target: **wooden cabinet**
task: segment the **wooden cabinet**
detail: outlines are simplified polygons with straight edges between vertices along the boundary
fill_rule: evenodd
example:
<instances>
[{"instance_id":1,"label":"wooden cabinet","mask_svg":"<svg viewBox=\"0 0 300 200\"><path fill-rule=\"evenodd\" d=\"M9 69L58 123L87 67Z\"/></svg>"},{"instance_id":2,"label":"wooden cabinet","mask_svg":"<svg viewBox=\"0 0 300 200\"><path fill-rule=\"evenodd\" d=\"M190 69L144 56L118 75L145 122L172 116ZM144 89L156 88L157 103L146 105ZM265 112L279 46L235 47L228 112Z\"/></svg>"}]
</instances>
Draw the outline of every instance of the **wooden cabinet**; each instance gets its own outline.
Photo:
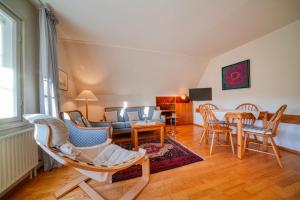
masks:
<instances>
[{"instance_id":1,"label":"wooden cabinet","mask_svg":"<svg viewBox=\"0 0 300 200\"><path fill-rule=\"evenodd\" d=\"M177 121L177 125L182 125L193 124L193 106L192 102L188 102L190 103L176 103L176 116L178 117Z\"/></svg>"},{"instance_id":2,"label":"wooden cabinet","mask_svg":"<svg viewBox=\"0 0 300 200\"><path fill-rule=\"evenodd\" d=\"M177 119L177 125L181 125L192 124L193 122L193 106L189 99L183 99L179 96L157 96L156 99L156 106L159 106L162 111L162 115L163 114L167 116L171 116L174 113L176 113Z\"/></svg>"}]
</instances>

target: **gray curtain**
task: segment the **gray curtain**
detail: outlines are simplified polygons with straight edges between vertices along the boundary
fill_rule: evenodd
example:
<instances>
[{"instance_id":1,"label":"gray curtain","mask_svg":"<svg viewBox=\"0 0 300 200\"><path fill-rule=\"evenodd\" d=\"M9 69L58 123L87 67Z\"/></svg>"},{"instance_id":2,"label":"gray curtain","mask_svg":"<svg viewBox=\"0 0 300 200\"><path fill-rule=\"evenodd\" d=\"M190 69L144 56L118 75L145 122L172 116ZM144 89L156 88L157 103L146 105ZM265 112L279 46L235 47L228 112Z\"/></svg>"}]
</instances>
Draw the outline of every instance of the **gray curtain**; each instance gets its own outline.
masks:
<instances>
[{"instance_id":1,"label":"gray curtain","mask_svg":"<svg viewBox=\"0 0 300 200\"><path fill-rule=\"evenodd\" d=\"M57 36L56 35L56 27L57 21L54 15L43 3L40 7L39 12L40 39L40 112L46 114L58 117L60 109L60 95L58 75L57 50L56 47Z\"/></svg>"},{"instance_id":2,"label":"gray curtain","mask_svg":"<svg viewBox=\"0 0 300 200\"><path fill-rule=\"evenodd\" d=\"M39 19L40 41L40 64L39 68L40 78L39 82L40 90L40 111L41 113L57 117L59 116L60 106L60 95L58 75L57 51L56 46L57 35L56 34L56 27L57 21L54 15L45 5L41 3L39 10ZM43 151L44 169L45 171L49 171L53 168L60 166L60 164L54 160L48 155Z\"/></svg>"}]
</instances>

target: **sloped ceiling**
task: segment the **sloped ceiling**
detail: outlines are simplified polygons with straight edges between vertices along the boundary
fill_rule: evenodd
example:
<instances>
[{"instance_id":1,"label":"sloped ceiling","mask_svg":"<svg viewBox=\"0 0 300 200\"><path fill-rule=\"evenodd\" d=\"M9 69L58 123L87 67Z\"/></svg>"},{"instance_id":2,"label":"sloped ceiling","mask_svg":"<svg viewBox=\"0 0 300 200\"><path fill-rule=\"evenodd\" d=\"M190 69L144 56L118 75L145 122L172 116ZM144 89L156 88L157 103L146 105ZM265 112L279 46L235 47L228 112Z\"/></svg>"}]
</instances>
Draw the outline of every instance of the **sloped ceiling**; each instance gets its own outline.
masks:
<instances>
[{"instance_id":1,"label":"sloped ceiling","mask_svg":"<svg viewBox=\"0 0 300 200\"><path fill-rule=\"evenodd\" d=\"M65 48L69 57L73 73L79 89L89 88L94 90L98 93L125 94L145 92L158 93L178 93L183 88L195 87L209 59L284 26L300 18L300 0L294 0L170 0L54 0L44 0L54 11L59 20L59 37L63 40Z\"/></svg>"},{"instance_id":2,"label":"sloped ceiling","mask_svg":"<svg viewBox=\"0 0 300 200\"><path fill-rule=\"evenodd\" d=\"M179 93L186 93L188 88L197 85L200 76L199 72L203 70L207 65L206 60L202 60L196 57L179 54L161 53L129 49L125 48L118 48L103 46L74 42L64 42L65 51L70 55L70 64L72 67L72 71L76 81L78 91L88 88L99 94L119 94L117 95L140 94L173 95Z\"/></svg>"}]
</instances>

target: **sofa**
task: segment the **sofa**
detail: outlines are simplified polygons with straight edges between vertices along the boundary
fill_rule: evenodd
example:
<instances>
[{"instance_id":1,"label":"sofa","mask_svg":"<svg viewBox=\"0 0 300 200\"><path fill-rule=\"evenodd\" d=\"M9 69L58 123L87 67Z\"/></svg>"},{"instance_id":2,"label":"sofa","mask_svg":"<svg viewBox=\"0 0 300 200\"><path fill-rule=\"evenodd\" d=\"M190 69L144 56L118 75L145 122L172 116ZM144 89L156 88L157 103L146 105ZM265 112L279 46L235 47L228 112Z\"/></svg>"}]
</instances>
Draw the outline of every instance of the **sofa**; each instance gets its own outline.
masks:
<instances>
[{"instance_id":1,"label":"sofa","mask_svg":"<svg viewBox=\"0 0 300 200\"><path fill-rule=\"evenodd\" d=\"M123 107L107 107L103 110L106 112L112 112L116 111L117 113L117 121L110 121L113 129L113 134L131 133L131 127L129 117L127 113L128 112L138 112L139 118L139 120L144 120L143 115L144 117L144 114L145 106L140 106L138 107L128 107L123 110ZM152 119L152 115L153 117L154 110L159 110L159 107L151 106L146 106L149 107L148 116L146 119L150 121L159 121L165 123L165 117L162 115L160 115L159 119L153 120ZM109 121L109 120L106 119L104 115L104 117L105 121ZM123 116L121 115L122 113L123 115Z\"/></svg>"}]
</instances>

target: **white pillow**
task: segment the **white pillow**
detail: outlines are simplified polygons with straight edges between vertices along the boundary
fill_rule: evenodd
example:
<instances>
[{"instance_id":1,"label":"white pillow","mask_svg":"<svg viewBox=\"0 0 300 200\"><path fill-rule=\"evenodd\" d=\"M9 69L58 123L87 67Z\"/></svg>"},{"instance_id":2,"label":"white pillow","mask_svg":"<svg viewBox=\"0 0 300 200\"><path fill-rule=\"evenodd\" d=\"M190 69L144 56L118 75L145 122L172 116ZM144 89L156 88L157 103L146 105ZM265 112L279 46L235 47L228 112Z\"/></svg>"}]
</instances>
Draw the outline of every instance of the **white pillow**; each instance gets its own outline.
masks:
<instances>
[{"instance_id":1,"label":"white pillow","mask_svg":"<svg viewBox=\"0 0 300 200\"><path fill-rule=\"evenodd\" d=\"M137 111L133 111L135 112L127 112L127 114L130 122L131 121L136 121L140 120L139 115Z\"/></svg>"},{"instance_id":2,"label":"white pillow","mask_svg":"<svg viewBox=\"0 0 300 200\"><path fill-rule=\"evenodd\" d=\"M152 118L152 120L160 120L161 114L162 111L160 110L154 110Z\"/></svg>"},{"instance_id":3,"label":"white pillow","mask_svg":"<svg viewBox=\"0 0 300 200\"><path fill-rule=\"evenodd\" d=\"M118 120L117 115L117 111L111 111L109 112L105 112L105 117L106 121L115 122L119 121Z\"/></svg>"},{"instance_id":4,"label":"white pillow","mask_svg":"<svg viewBox=\"0 0 300 200\"><path fill-rule=\"evenodd\" d=\"M66 126L64 122L56 118L49 118L47 119L38 119L34 121L34 123L41 124L45 124L49 126L50 126L51 131L50 140L50 147L54 147L63 145L65 143L69 140L68 128Z\"/></svg>"}]
</instances>

